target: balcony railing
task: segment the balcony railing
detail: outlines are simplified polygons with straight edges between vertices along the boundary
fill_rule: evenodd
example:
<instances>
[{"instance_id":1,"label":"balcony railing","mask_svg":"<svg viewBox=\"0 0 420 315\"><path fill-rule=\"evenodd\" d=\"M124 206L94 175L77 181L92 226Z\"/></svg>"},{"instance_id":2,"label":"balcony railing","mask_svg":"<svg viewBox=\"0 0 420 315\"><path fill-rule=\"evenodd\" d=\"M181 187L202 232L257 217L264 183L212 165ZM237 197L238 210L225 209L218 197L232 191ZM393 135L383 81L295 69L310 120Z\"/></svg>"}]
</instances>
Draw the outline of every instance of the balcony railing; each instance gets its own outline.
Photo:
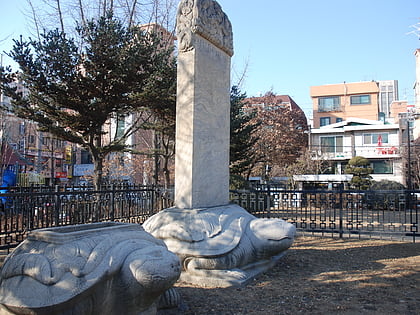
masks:
<instances>
[{"instance_id":1,"label":"balcony railing","mask_svg":"<svg viewBox=\"0 0 420 315\"><path fill-rule=\"evenodd\" d=\"M354 156L362 156L366 158L399 158L401 150L395 146L388 145L390 146L358 147L353 150L348 147L337 150L337 148L328 148L317 146L312 146L311 150L313 159L326 159L333 160L350 159ZM331 151L333 152L326 152Z\"/></svg>"}]
</instances>

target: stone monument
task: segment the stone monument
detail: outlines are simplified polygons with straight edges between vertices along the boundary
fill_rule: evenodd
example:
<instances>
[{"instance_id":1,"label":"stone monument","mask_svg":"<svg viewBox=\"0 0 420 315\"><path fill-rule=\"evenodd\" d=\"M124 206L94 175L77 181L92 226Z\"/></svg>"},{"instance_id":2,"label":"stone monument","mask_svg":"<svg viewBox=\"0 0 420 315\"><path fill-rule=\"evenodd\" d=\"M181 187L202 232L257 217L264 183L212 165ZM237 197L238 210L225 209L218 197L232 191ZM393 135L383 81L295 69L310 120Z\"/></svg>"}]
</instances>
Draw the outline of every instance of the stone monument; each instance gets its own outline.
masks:
<instances>
[{"instance_id":1,"label":"stone monument","mask_svg":"<svg viewBox=\"0 0 420 315\"><path fill-rule=\"evenodd\" d=\"M154 238L137 224L128 224L113 222L68 226L31 231L28 236L6 259L0 274L0 314L82 314L155 314L162 295L168 292L169 297L175 293L169 291L180 275L180 263L178 257L169 251L163 242Z\"/></svg>"},{"instance_id":2,"label":"stone monument","mask_svg":"<svg viewBox=\"0 0 420 315\"><path fill-rule=\"evenodd\" d=\"M191 209L224 205L229 202L229 163L230 75L231 57L233 53L233 41L231 24L227 17L222 11L218 3L212 0L181 1L177 17L177 36L179 44L177 83L177 108L175 172L175 206L179 208L186 208Z\"/></svg>"},{"instance_id":3,"label":"stone monument","mask_svg":"<svg viewBox=\"0 0 420 315\"><path fill-rule=\"evenodd\" d=\"M295 233L295 226L279 219L258 219L237 205L229 203L230 74L231 57L233 53L233 39L231 23L217 2L212 0L180 0L177 17L177 36L179 43L177 83L177 110L175 176L175 203L173 208L166 209L147 220L143 225L146 231L165 242L169 250L177 254L181 261L183 271L181 275L182 280L205 286L224 286L241 285L273 265L292 244Z\"/></svg>"}]
</instances>

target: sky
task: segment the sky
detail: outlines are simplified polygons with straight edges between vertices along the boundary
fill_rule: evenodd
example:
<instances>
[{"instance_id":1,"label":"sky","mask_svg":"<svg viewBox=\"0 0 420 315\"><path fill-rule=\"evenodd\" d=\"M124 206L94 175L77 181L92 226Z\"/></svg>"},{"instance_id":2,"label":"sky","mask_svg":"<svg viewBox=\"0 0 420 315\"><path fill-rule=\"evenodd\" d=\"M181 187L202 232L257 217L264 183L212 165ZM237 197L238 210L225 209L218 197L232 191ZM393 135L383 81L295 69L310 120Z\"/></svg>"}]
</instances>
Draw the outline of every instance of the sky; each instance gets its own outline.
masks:
<instances>
[{"instance_id":1,"label":"sky","mask_svg":"<svg viewBox=\"0 0 420 315\"><path fill-rule=\"evenodd\" d=\"M246 78L240 89L249 96L257 96L271 90L275 93L290 95L307 114L311 113L312 105L310 94L310 87L319 85L376 80L399 80L399 98L414 103L415 60L414 53L420 46L419 37L414 34L408 34L416 29L410 26L420 23L420 0L262 0L258 1L242 0L218 0L220 4L232 23L234 40L233 74L232 83L238 80L246 68Z\"/></svg>"},{"instance_id":2,"label":"sky","mask_svg":"<svg viewBox=\"0 0 420 315\"><path fill-rule=\"evenodd\" d=\"M217 0L232 23L235 53L232 59L232 84L238 84L241 77L246 74L239 88L249 96L257 96L268 91L291 96L307 115L311 115L312 104L310 96L310 87L319 85L376 80L399 80L399 99L414 103L415 60L414 51L420 47L419 36L413 33L415 25L420 26L420 0L249 0ZM18 38L22 34L26 37L29 30L23 11L26 0L0 0L0 11L2 15L0 22L0 52L9 51L12 45L12 38ZM11 61L3 54L3 65L7 64Z\"/></svg>"}]
</instances>

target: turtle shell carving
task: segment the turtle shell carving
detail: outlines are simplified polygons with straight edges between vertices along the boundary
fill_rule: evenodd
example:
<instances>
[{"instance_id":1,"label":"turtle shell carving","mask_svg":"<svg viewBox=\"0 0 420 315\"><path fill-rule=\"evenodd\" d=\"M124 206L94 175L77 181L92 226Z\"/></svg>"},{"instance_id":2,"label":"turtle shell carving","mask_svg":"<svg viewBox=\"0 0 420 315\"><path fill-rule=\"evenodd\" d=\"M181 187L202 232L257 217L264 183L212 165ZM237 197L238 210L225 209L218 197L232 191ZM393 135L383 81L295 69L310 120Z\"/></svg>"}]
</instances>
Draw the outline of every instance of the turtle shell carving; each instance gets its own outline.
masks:
<instances>
[{"instance_id":1,"label":"turtle shell carving","mask_svg":"<svg viewBox=\"0 0 420 315\"><path fill-rule=\"evenodd\" d=\"M126 314L136 314L151 307L155 300L178 279L180 272L179 258L168 251L164 243L143 230L141 226L134 224L101 223L39 230L31 232L26 240L7 257L1 270L0 289L0 304L11 313L20 314L29 309L35 314L65 314L66 311L81 314L100 313L101 309L108 314L115 314L119 312Z\"/></svg>"},{"instance_id":2,"label":"turtle shell carving","mask_svg":"<svg viewBox=\"0 0 420 315\"><path fill-rule=\"evenodd\" d=\"M195 275L205 275L218 278L225 277L227 273L234 278L242 278L247 277L246 271L267 262L271 262L272 258L280 255L292 245L295 234L295 226L280 219L258 219L239 206L233 204L225 206L202 209L184 209L172 208L166 209L150 218L142 226L155 237L164 241L169 250L177 254L181 261L184 272Z\"/></svg>"}]
</instances>

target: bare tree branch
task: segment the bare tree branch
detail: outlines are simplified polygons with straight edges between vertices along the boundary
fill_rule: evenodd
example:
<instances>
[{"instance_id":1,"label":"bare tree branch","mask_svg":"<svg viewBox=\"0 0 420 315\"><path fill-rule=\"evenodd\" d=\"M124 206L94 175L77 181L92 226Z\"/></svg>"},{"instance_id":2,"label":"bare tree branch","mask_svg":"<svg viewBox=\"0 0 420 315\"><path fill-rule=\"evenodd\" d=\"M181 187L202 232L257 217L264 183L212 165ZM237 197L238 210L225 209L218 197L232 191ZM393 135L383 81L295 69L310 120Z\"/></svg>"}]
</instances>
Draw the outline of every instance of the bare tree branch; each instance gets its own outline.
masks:
<instances>
[{"instance_id":1,"label":"bare tree branch","mask_svg":"<svg viewBox=\"0 0 420 315\"><path fill-rule=\"evenodd\" d=\"M246 79L249 67L249 59L248 57L245 61L245 62L244 66L242 70L239 74L239 76L235 70L235 67L233 67L233 71L237 77L237 81L234 85L239 87L240 88L241 88Z\"/></svg>"},{"instance_id":2,"label":"bare tree branch","mask_svg":"<svg viewBox=\"0 0 420 315\"><path fill-rule=\"evenodd\" d=\"M63 16L60 3L60 0L56 0L57 6L57 11L59 16L59 20L61 28L61 30L64 34L65 29L64 31L64 25Z\"/></svg>"},{"instance_id":3,"label":"bare tree branch","mask_svg":"<svg viewBox=\"0 0 420 315\"><path fill-rule=\"evenodd\" d=\"M131 9L129 13L129 18L128 25L130 28L133 24L133 18L134 16L137 3L137 0L134 0L132 4L132 5ZM128 8L128 4L127 2L127 6Z\"/></svg>"},{"instance_id":4,"label":"bare tree branch","mask_svg":"<svg viewBox=\"0 0 420 315\"><path fill-rule=\"evenodd\" d=\"M84 13L84 9L82 4L82 0L79 0L79 7L80 15L83 27L85 25L86 25L85 15Z\"/></svg>"}]
</instances>

